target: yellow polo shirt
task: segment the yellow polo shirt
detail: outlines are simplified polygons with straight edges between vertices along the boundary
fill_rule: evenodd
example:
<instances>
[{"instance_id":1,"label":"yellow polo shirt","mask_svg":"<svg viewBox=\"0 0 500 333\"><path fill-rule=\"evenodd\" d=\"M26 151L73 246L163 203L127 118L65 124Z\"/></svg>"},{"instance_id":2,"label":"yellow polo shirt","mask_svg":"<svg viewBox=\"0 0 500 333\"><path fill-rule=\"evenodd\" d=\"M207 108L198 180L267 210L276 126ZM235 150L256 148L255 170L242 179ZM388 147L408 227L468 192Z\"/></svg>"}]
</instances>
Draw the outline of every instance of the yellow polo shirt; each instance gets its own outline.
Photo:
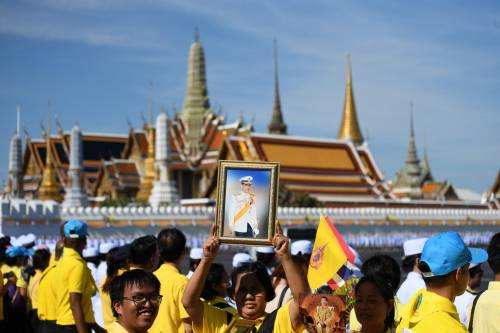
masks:
<instances>
[{"instance_id":1,"label":"yellow polo shirt","mask_svg":"<svg viewBox=\"0 0 500 333\"><path fill-rule=\"evenodd\" d=\"M42 271L37 269L36 271L35 269L35 275L30 278L28 286L28 296L31 301L31 306L33 310L37 309L38 308L37 303L37 292L39 285L40 280L42 275Z\"/></svg>"},{"instance_id":2,"label":"yellow polo shirt","mask_svg":"<svg viewBox=\"0 0 500 333\"><path fill-rule=\"evenodd\" d=\"M473 322L473 332L488 333L496 333L500 332L500 281L490 281L487 290L481 294L477 302ZM470 321L472 302L468 310L467 323L468 325Z\"/></svg>"},{"instance_id":3,"label":"yellow polo shirt","mask_svg":"<svg viewBox=\"0 0 500 333\"><path fill-rule=\"evenodd\" d=\"M125 328L118 323L119 322L113 321L109 326L109 328L106 328L107 332L110 333L129 333Z\"/></svg>"},{"instance_id":4,"label":"yellow polo shirt","mask_svg":"<svg viewBox=\"0 0 500 333\"><path fill-rule=\"evenodd\" d=\"M161 283L160 293L163 297L159 309L158 315L154 322L152 327L147 331L150 333L172 333L176 332L181 333L185 332L184 325L182 321L184 319L189 318L189 316L182 304L181 300L188 281L187 277L179 272L179 271L173 264L163 263L154 273Z\"/></svg>"},{"instance_id":5,"label":"yellow polo shirt","mask_svg":"<svg viewBox=\"0 0 500 333\"><path fill-rule=\"evenodd\" d=\"M38 308L37 313L40 320L48 320L52 321L56 320L56 305L55 296L52 287L52 282L57 261L52 261L51 259L51 264L45 269L41 276L37 293L37 304Z\"/></svg>"},{"instance_id":6,"label":"yellow polo shirt","mask_svg":"<svg viewBox=\"0 0 500 333\"><path fill-rule=\"evenodd\" d=\"M64 253L55 268L52 284L52 288L54 291L56 303L56 323L59 325L74 325L75 321L70 306L70 293L78 293L82 295L82 307L85 323L95 323L94 314L92 308L91 298L96 291L95 282L86 263L79 253L71 248L65 247Z\"/></svg>"},{"instance_id":7,"label":"yellow polo shirt","mask_svg":"<svg viewBox=\"0 0 500 333\"><path fill-rule=\"evenodd\" d=\"M99 290L102 308L102 316L104 324L104 328L109 331L111 327L116 320L113 314L111 307L111 302L109 292L102 291L103 286L108 276L105 276L100 285ZM128 270L124 269L119 269L117 275L119 276Z\"/></svg>"},{"instance_id":8,"label":"yellow polo shirt","mask_svg":"<svg viewBox=\"0 0 500 333\"><path fill-rule=\"evenodd\" d=\"M203 302L203 327L197 327L193 324L193 333L213 333L238 332L238 329L234 327L235 322L240 318L239 314L235 315L232 320L228 323L228 319L227 312L218 308L212 306L205 302ZM273 333L285 333L294 332L289 313L290 302L278 309L273 329ZM257 320L258 324L254 326L258 331L267 314ZM300 328L295 332L302 332L304 328Z\"/></svg>"},{"instance_id":9,"label":"yellow polo shirt","mask_svg":"<svg viewBox=\"0 0 500 333\"><path fill-rule=\"evenodd\" d=\"M454 304L448 299L427 290L421 289L415 294L405 306L402 313L402 319L396 330L397 333L426 333L430 332L449 333L466 333L468 332L464 325L460 322L458 313Z\"/></svg>"},{"instance_id":10,"label":"yellow polo shirt","mask_svg":"<svg viewBox=\"0 0 500 333\"><path fill-rule=\"evenodd\" d=\"M27 283L23 277L21 273L21 268L17 266L15 266L3 265L1 268L3 274L10 272L13 272L16 276L17 279L16 286L20 288L27 288Z\"/></svg>"}]
</instances>

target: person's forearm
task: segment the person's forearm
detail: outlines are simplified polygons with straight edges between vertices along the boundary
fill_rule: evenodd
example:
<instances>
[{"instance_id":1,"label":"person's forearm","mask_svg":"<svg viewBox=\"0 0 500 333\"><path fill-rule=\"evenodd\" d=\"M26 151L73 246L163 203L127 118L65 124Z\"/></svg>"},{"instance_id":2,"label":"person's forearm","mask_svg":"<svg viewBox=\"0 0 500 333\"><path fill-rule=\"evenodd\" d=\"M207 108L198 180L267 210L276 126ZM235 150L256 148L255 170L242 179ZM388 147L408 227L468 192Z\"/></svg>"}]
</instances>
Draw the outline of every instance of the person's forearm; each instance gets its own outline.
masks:
<instances>
[{"instance_id":1,"label":"person's forearm","mask_svg":"<svg viewBox=\"0 0 500 333\"><path fill-rule=\"evenodd\" d=\"M212 258L202 258L198 266L189 280L188 284L187 284L182 298L182 302L187 312L191 314L189 309L194 307L198 304L201 303L200 299L209 270L213 260Z\"/></svg>"},{"instance_id":2,"label":"person's forearm","mask_svg":"<svg viewBox=\"0 0 500 333\"><path fill-rule=\"evenodd\" d=\"M310 293L310 288L306 279L306 276L304 276L297 265L293 261L289 254L282 257L281 261L286 277L287 281L292 293L294 300L300 303L300 297L306 294Z\"/></svg>"},{"instance_id":3,"label":"person's forearm","mask_svg":"<svg viewBox=\"0 0 500 333\"><path fill-rule=\"evenodd\" d=\"M85 323L83 311L81 303L81 294L71 293L70 294L70 306L78 333L88 333L88 331L86 323Z\"/></svg>"}]
</instances>

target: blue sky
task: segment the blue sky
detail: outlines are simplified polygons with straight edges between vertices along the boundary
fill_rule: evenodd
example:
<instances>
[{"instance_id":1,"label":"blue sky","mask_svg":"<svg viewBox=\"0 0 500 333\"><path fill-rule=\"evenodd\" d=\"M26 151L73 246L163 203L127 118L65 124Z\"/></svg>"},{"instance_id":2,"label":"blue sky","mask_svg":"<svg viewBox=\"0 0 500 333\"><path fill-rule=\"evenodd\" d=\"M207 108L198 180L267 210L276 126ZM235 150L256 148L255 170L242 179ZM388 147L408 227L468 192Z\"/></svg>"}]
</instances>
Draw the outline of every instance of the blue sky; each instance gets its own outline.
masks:
<instances>
[{"instance_id":1,"label":"blue sky","mask_svg":"<svg viewBox=\"0 0 500 333\"><path fill-rule=\"evenodd\" d=\"M495 1L375 1L290 1L86 0L0 1L0 156L4 156L0 169L0 180L6 177L9 140L15 129L15 107L21 105L23 125L33 137L40 137L40 122L46 119L48 99L64 127L69 130L77 120L84 131L127 133L129 120L138 128L141 124L141 112L146 113L151 80L155 110L164 105L170 113L181 108L185 91L188 49L193 40L194 28L198 27L206 55L208 87L211 103L217 110L220 106L230 123L242 115L248 121L254 117L256 130L263 133L270 120L273 100L273 71L272 48L274 36L278 41L282 107L290 134L328 138L336 138L344 100L346 53L352 54L354 93L362 129L377 162L387 179L393 179L406 157L409 120L409 101L413 100L417 141L420 158L426 143L433 173L438 180L450 180L458 187L483 192L491 186L500 167L499 127L500 55L500 3Z\"/></svg>"}]
</instances>

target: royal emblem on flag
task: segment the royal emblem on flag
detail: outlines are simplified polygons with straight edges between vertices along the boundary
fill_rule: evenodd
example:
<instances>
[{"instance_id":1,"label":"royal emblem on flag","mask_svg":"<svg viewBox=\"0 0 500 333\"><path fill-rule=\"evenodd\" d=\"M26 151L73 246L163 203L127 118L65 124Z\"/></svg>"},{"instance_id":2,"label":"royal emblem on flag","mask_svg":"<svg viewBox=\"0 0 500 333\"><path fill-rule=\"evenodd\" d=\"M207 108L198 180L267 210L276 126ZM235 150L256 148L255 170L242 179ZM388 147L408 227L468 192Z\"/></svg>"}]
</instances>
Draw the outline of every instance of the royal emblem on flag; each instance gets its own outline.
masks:
<instances>
[{"instance_id":1,"label":"royal emblem on flag","mask_svg":"<svg viewBox=\"0 0 500 333\"><path fill-rule=\"evenodd\" d=\"M327 244L325 244L313 250L310 261L309 266L314 269L318 270L321 266L323 262L325 250Z\"/></svg>"}]
</instances>

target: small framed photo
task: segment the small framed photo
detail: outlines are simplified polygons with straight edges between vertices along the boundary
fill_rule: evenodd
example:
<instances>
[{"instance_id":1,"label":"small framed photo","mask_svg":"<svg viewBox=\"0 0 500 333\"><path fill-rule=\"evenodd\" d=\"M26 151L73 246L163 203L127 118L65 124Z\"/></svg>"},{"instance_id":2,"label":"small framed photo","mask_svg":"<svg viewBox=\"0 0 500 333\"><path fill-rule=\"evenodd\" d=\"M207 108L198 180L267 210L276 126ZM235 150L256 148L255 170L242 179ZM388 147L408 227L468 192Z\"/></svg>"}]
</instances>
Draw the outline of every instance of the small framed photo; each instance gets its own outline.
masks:
<instances>
[{"instance_id":1,"label":"small framed photo","mask_svg":"<svg viewBox=\"0 0 500 333\"><path fill-rule=\"evenodd\" d=\"M222 243L244 244L251 245L271 245L275 229L277 206L279 169L279 163L265 162L219 161L218 168L218 182L216 216L216 224L218 228L218 235Z\"/></svg>"}]
</instances>

